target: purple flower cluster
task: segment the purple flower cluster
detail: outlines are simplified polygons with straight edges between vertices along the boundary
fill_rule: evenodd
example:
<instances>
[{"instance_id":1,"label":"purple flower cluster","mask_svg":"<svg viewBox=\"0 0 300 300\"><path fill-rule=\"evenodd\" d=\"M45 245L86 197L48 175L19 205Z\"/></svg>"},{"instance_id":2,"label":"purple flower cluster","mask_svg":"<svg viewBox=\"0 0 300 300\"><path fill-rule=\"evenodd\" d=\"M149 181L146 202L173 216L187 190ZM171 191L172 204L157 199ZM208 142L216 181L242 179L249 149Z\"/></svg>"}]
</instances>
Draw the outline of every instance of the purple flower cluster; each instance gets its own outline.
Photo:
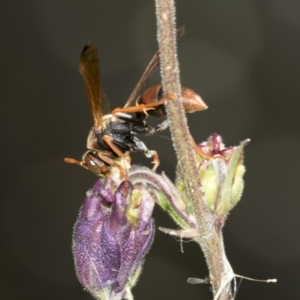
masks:
<instances>
[{"instance_id":1,"label":"purple flower cluster","mask_svg":"<svg viewBox=\"0 0 300 300\"><path fill-rule=\"evenodd\" d=\"M135 283L141 270L144 257L152 244L154 233L154 221L151 217L154 205L154 202L150 194L142 184L137 184L133 185L127 179L119 183L110 178L99 178L96 182L92 189L88 191L84 204L81 209L76 223L74 228L73 243L73 250L76 272L79 280L86 289L97 299L105 300L128 299L132 299L131 288Z\"/></svg>"}]
</instances>

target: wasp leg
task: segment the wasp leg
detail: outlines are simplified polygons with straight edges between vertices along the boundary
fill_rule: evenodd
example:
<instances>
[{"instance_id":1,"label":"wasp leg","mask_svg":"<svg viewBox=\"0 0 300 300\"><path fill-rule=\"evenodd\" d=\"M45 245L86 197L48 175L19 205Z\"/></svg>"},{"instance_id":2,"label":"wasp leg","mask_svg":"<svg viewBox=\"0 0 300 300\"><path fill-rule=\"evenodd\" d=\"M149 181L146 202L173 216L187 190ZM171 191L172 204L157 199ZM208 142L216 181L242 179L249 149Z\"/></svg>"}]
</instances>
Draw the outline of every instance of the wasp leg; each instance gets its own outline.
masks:
<instances>
[{"instance_id":1,"label":"wasp leg","mask_svg":"<svg viewBox=\"0 0 300 300\"><path fill-rule=\"evenodd\" d=\"M155 127L155 132L159 132L163 131L169 127L169 120L167 119L165 120L161 123Z\"/></svg>"},{"instance_id":2,"label":"wasp leg","mask_svg":"<svg viewBox=\"0 0 300 300\"><path fill-rule=\"evenodd\" d=\"M105 135L104 134L103 139L108 145L115 154L116 154L121 158L125 158L130 166L131 159L130 155L127 153L123 153L119 148L114 142L114 139L107 135ZM112 154L108 152L106 153L101 152L103 153L98 152L100 153L98 154L101 159L111 165L114 164L116 164L114 160L108 157L108 156Z\"/></svg>"},{"instance_id":3,"label":"wasp leg","mask_svg":"<svg viewBox=\"0 0 300 300\"><path fill-rule=\"evenodd\" d=\"M105 135L103 137L103 141L109 146L112 151L120 157L122 158L126 156L125 155L120 149L113 141L113 138L109 137L111 136Z\"/></svg>"},{"instance_id":4,"label":"wasp leg","mask_svg":"<svg viewBox=\"0 0 300 300\"><path fill-rule=\"evenodd\" d=\"M101 159L110 165L119 168L121 175L122 178L125 177L125 179L128 179L128 164L130 167L130 163L131 159L129 155L127 154L123 154L122 152L123 156L120 158L127 160L127 165L123 160L123 165L118 164L116 161L109 158L101 153L98 154L100 158ZM115 147L117 147L116 145Z\"/></svg>"},{"instance_id":5,"label":"wasp leg","mask_svg":"<svg viewBox=\"0 0 300 300\"><path fill-rule=\"evenodd\" d=\"M117 113L131 113L142 112L146 114L147 116L147 110L155 109L155 108L159 106L164 105L164 99L161 99L161 100L154 102L146 104L141 104L129 107L121 108L117 108L112 111L112 113L113 115Z\"/></svg>"},{"instance_id":6,"label":"wasp leg","mask_svg":"<svg viewBox=\"0 0 300 300\"><path fill-rule=\"evenodd\" d=\"M98 157L109 165L111 165L115 164L114 160L108 157L110 155L112 155L110 153L102 152L99 151L97 154Z\"/></svg>"},{"instance_id":7,"label":"wasp leg","mask_svg":"<svg viewBox=\"0 0 300 300\"><path fill-rule=\"evenodd\" d=\"M152 171L155 171L160 164L159 155L158 157L157 151L153 150L149 150L144 143L137 138L138 137L133 137L133 140L137 148L135 149L138 151L139 151L143 152L146 157L151 158L152 158L152 162L154 165L152 169Z\"/></svg>"},{"instance_id":8,"label":"wasp leg","mask_svg":"<svg viewBox=\"0 0 300 300\"><path fill-rule=\"evenodd\" d=\"M124 154L117 145L113 142L113 138L107 135L105 135L104 134L103 139L108 145L114 153L118 155L119 157L123 159L127 159L129 162L130 164L130 158L129 154ZM118 167L121 172L125 178L128 178L128 171L126 167L126 165L122 166L121 166L109 158L107 157L99 157L105 161L110 160L111 160L114 166Z\"/></svg>"},{"instance_id":9,"label":"wasp leg","mask_svg":"<svg viewBox=\"0 0 300 300\"><path fill-rule=\"evenodd\" d=\"M145 153L146 156L149 155L151 156L153 160L152 163L154 164L152 168L152 171L155 172L157 168L160 164L159 156L158 155L157 151L152 150L148 150L148 153Z\"/></svg>"}]
</instances>

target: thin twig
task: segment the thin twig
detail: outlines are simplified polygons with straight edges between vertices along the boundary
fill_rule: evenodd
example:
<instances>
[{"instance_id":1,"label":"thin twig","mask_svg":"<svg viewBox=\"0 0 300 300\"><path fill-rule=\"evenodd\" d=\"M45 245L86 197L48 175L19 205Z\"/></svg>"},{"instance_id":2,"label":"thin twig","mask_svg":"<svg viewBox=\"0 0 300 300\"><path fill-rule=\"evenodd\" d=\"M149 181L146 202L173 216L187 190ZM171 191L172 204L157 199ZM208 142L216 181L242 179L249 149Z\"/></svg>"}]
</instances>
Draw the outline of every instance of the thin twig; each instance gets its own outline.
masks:
<instances>
[{"instance_id":1,"label":"thin twig","mask_svg":"<svg viewBox=\"0 0 300 300\"><path fill-rule=\"evenodd\" d=\"M223 243L222 232L214 226L213 216L202 199L204 199L204 192L201 183L193 150L191 136L188 128L184 110L182 104L181 88L179 70L179 66L177 56L176 31L175 14L175 5L173 0L155 0L158 32L157 32L159 47L162 83L163 89L167 95L172 95L175 100L170 100L165 103L167 110L171 134L180 168L180 174L184 181L197 221L197 229L199 238L195 239L202 249L208 265L210 276L209 276L215 298L221 300L228 300L232 298L230 287L230 282L233 277L233 271L226 257Z\"/></svg>"},{"instance_id":2,"label":"thin twig","mask_svg":"<svg viewBox=\"0 0 300 300\"><path fill-rule=\"evenodd\" d=\"M176 100L166 101L165 105L166 105L173 143L184 178L189 187L189 197L194 204L199 203L198 199L203 198L203 192L193 151L190 132L188 127L184 110L182 104L181 86L180 82L179 67L177 56L175 14L174 2L171 0L156 0L156 8L158 32L158 39L160 55L161 74L163 90L168 94L173 95ZM203 202L203 207L196 212L198 219L203 216L200 210L207 211L206 207Z\"/></svg>"}]
</instances>

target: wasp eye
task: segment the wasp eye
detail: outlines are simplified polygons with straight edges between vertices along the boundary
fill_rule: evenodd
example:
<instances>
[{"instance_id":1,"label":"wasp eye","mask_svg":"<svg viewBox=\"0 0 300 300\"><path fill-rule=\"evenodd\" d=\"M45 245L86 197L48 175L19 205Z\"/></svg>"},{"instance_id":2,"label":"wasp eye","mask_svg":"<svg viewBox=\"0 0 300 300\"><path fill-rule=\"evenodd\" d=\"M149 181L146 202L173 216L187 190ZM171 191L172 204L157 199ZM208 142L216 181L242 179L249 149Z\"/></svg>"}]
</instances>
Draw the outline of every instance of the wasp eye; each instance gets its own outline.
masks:
<instances>
[{"instance_id":1,"label":"wasp eye","mask_svg":"<svg viewBox=\"0 0 300 300\"><path fill-rule=\"evenodd\" d=\"M86 167L87 168L96 175L99 176L106 176L104 175L108 173L108 166L98 157L97 152L93 151L90 151L85 154L83 158L83 161Z\"/></svg>"}]
</instances>

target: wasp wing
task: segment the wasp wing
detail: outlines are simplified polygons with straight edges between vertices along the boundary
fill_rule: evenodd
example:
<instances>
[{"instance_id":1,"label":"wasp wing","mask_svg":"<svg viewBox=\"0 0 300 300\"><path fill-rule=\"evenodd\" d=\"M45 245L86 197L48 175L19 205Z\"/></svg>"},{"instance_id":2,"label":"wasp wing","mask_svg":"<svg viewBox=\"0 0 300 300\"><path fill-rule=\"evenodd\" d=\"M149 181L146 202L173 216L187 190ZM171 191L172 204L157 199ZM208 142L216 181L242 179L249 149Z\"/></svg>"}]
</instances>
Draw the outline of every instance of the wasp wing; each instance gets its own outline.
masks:
<instances>
[{"instance_id":1,"label":"wasp wing","mask_svg":"<svg viewBox=\"0 0 300 300\"><path fill-rule=\"evenodd\" d=\"M140 79L126 102L124 106L124 108L131 106L133 106L138 94L143 87L156 69L158 68L159 64L159 52L157 51L150 61Z\"/></svg>"},{"instance_id":2,"label":"wasp wing","mask_svg":"<svg viewBox=\"0 0 300 300\"><path fill-rule=\"evenodd\" d=\"M101 126L102 122L103 113L103 109L106 101L105 96L101 86L99 66L97 48L93 43L88 43L83 49L81 54L79 70L84 79L86 89L91 109L94 121L94 126Z\"/></svg>"},{"instance_id":3,"label":"wasp wing","mask_svg":"<svg viewBox=\"0 0 300 300\"><path fill-rule=\"evenodd\" d=\"M137 98L137 96L140 92L140 91L144 86L153 73L159 66L160 62L159 57L159 51L157 51L152 58L134 89L126 102L124 106L124 108L134 105ZM183 36L185 32L185 29L182 25L177 31L177 40L178 40Z\"/></svg>"}]
</instances>

